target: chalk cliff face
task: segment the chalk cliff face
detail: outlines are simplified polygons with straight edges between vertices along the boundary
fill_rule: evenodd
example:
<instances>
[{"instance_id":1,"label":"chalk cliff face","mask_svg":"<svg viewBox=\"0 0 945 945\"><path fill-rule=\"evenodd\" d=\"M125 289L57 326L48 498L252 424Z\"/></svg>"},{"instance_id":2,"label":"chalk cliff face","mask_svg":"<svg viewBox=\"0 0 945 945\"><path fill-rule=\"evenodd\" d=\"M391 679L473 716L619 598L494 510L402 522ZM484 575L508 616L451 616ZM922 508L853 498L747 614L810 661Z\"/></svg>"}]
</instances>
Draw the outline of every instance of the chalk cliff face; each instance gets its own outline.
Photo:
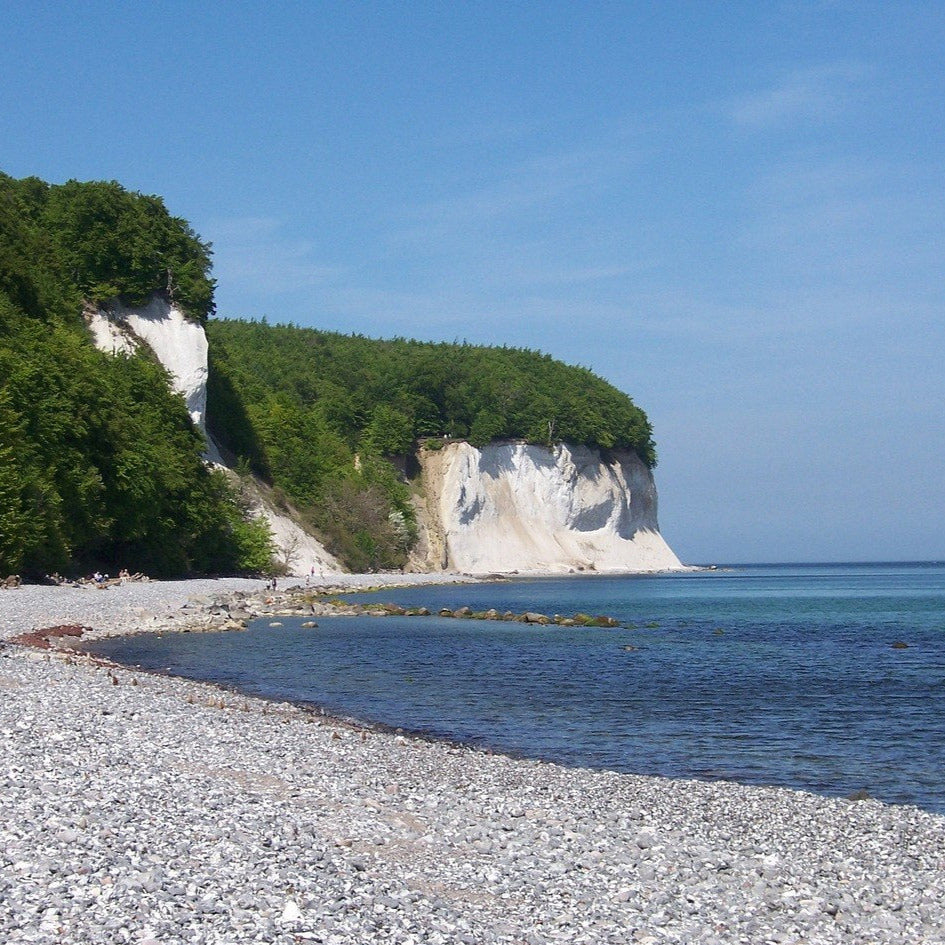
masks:
<instances>
[{"instance_id":1,"label":"chalk cliff face","mask_svg":"<svg viewBox=\"0 0 945 945\"><path fill-rule=\"evenodd\" d=\"M171 376L173 389L183 395L195 425L205 434L207 363L208 342L202 325L186 318L180 309L161 296L155 296L143 307L125 307L117 304L86 314L97 345L100 349L114 353L131 353L141 341L145 341Z\"/></svg>"},{"instance_id":2,"label":"chalk cliff face","mask_svg":"<svg viewBox=\"0 0 945 945\"><path fill-rule=\"evenodd\" d=\"M605 461L596 450L564 445L551 449L519 443L493 444L480 450L466 443L451 443L439 451L424 451L421 458L425 499L419 511L424 533L417 568L458 570L469 573L588 570L621 572L679 569L683 566L658 532L657 497L652 473L634 453L622 452Z\"/></svg>"}]
</instances>

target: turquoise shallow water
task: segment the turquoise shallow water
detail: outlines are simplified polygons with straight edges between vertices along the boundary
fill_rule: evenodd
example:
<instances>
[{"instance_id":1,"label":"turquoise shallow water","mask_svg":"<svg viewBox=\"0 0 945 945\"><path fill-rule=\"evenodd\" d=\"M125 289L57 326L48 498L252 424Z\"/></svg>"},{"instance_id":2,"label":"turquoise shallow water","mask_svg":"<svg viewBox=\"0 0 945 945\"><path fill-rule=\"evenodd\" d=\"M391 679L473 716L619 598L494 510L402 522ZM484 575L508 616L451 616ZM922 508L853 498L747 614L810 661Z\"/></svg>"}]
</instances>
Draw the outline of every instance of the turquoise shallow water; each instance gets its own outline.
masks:
<instances>
[{"instance_id":1,"label":"turquoise shallow water","mask_svg":"<svg viewBox=\"0 0 945 945\"><path fill-rule=\"evenodd\" d=\"M744 567L692 574L628 577L581 577L467 586L415 588L354 597L420 605L570 614L579 611L613 615L628 625L616 630L564 628L432 618L320 618L318 629L301 629L299 620L282 618L282 628L258 622L245 634L139 636L107 641L94 648L120 661L231 686L251 693L318 705L341 715L563 763L677 777L718 778L802 788L836 796L862 790L887 802L912 803L945 814L945 564Z\"/></svg>"}]
</instances>

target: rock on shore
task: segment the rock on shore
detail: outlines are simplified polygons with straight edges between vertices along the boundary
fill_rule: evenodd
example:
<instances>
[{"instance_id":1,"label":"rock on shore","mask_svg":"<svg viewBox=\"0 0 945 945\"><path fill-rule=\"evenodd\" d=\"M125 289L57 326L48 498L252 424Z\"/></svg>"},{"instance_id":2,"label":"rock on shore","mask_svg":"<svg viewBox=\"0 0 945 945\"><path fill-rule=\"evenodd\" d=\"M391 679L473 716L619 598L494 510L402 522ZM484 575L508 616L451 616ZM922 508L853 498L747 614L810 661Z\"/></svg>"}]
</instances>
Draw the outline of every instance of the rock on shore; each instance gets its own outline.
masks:
<instances>
[{"instance_id":1,"label":"rock on shore","mask_svg":"<svg viewBox=\"0 0 945 945\"><path fill-rule=\"evenodd\" d=\"M0 940L13 942L154 943L444 943L850 943L945 942L945 819L913 808L822 798L798 792L577 770L360 729L286 705L267 703L206 686L96 664L79 657L6 645L0 648Z\"/></svg>"}]
</instances>

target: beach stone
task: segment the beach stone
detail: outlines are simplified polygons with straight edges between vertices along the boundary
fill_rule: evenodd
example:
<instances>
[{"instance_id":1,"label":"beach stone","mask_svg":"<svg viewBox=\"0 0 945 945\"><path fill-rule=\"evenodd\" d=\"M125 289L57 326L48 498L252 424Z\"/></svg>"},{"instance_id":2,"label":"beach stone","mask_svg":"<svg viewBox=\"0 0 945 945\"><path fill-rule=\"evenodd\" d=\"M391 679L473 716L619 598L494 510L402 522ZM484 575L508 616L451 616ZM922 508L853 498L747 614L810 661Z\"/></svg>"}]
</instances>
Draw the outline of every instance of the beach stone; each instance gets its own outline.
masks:
<instances>
[{"instance_id":1,"label":"beach stone","mask_svg":"<svg viewBox=\"0 0 945 945\"><path fill-rule=\"evenodd\" d=\"M550 623L550 620L548 616L543 614L532 612L526 612L521 615L520 621L531 624L546 625Z\"/></svg>"},{"instance_id":2,"label":"beach stone","mask_svg":"<svg viewBox=\"0 0 945 945\"><path fill-rule=\"evenodd\" d=\"M636 845L641 849L646 850L655 846L660 841L657 835L652 829L644 829L637 834L635 838Z\"/></svg>"},{"instance_id":3,"label":"beach stone","mask_svg":"<svg viewBox=\"0 0 945 945\"><path fill-rule=\"evenodd\" d=\"M604 628L615 628L620 626L619 621L612 617L603 615L593 617L589 625Z\"/></svg>"}]
</instances>

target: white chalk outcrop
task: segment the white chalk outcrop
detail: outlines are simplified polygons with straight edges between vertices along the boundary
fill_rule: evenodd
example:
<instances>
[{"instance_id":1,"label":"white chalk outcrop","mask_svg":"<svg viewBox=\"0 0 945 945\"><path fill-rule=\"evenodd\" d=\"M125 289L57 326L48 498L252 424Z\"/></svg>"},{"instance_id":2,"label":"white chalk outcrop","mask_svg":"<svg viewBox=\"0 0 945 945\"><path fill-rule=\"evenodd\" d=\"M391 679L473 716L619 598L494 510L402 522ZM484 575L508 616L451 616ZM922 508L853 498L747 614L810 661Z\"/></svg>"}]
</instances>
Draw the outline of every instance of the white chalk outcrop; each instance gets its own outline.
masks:
<instances>
[{"instance_id":1,"label":"white chalk outcrop","mask_svg":"<svg viewBox=\"0 0 945 945\"><path fill-rule=\"evenodd\" d=\"M193 421L204 437L206 444L205 457L208 461L222 465L223 461L218 448L206 431L206 414L208 363L208 344L203 325L187 318L181 309L162 296L154 295L143 307L129 307L114 301L104 308L88 308L85 316L97 348L111 354L132 354L144 341L170 375L172 389L183 396Z\"/></svg>"},{"instance_id":2,"label":"white chalk outcrop","mask_svg":"<svg viewBox=\"0 0 945 945\"><path fill-rule=\"evenodd\" d=\"M132 353L142 341L146 342L171 377L173 389L183 395L194 423L205 435L206 391L208 372L208 344L203 325L187 318L178 307L161 295L155 295L142 307L129 307L116 303L87 313L87 318L98 348L111 353Z\"/></svg>"},{"instance_id":3,"label":"white chalk outcrop","mask_svg":"<svg viewBox=\"0 0 945 945\"><path fill-rule=\"evenodd\" d=\"M480 449L459 441L421 454L424 499L420 508L422 536L420 553L414 567L437 570L450 569L474 574L520 572L565 572L575 570L630 572L673 570L684 567L658 532L657 495L651 470L632 452L621 452L606 460L595 450L561 444L552 449L521 443L493 444Z\"/></svg>"},{"instance_id":4,"label":"white chalk outcrop","mask_svg":"<svg viewBox=\"0 0 945 945\"><path fill-rule=\"evenodd\" d=\"M137 349L140 343L133 335L128 327L122 325L117 319L113 320L104 310L89 307L86 311L85 316L86 322L91 331L95 345L99 350L112 355L132 355Z\"/></svg>"}]
</instances>

